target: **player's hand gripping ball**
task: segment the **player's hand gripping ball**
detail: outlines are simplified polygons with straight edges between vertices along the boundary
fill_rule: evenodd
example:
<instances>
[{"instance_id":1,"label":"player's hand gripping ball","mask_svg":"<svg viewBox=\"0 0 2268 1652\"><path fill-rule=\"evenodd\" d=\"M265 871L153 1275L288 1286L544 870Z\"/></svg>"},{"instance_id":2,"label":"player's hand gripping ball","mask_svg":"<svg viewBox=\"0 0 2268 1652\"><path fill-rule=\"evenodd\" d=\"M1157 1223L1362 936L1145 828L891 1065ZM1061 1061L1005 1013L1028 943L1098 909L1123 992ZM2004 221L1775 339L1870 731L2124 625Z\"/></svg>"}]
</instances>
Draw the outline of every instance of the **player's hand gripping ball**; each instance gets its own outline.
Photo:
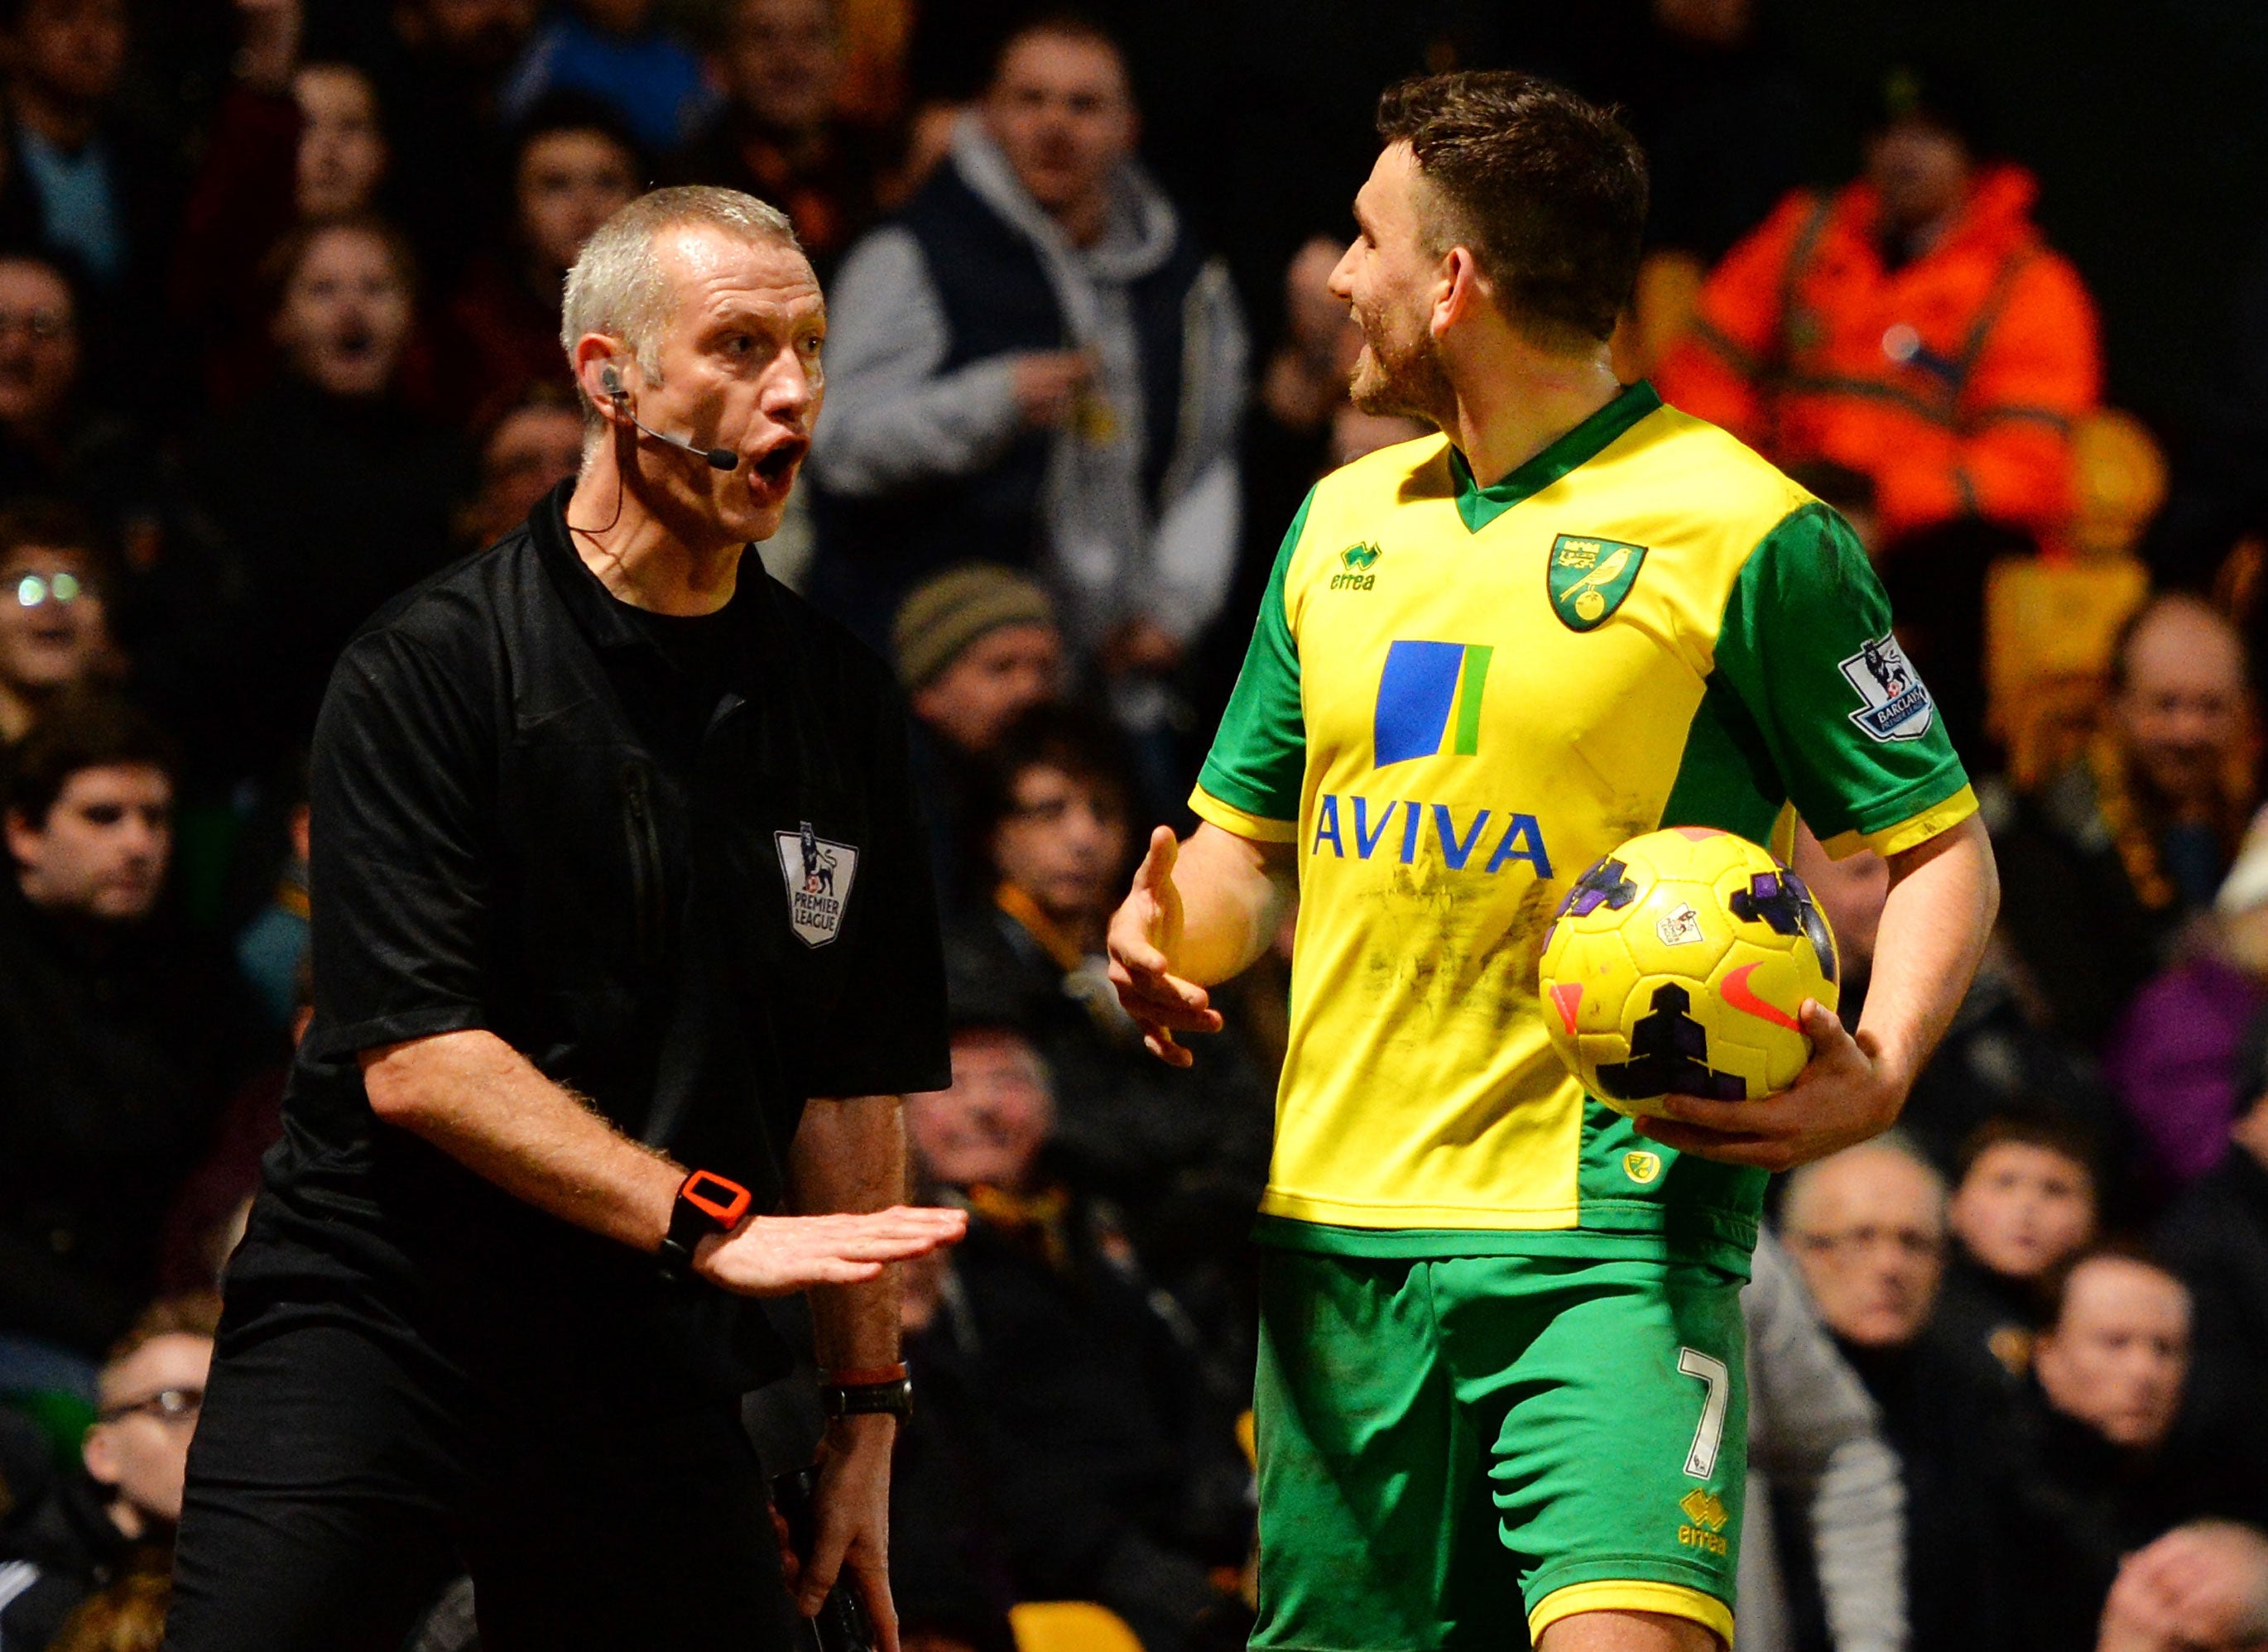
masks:
<instances>
[{"instance_id":1,"label":"player's hand gripping ball","mask_svg":"<svg viewBox=\"0 0 2268 1652\"><path fill-rule=\"evenodd\" d=\"M1838 1001L1839 959L1830 929L1806 885L1763 848L1733 834L1705 828L1672 828L1633 838L1588 869L1575 883L1545 937L1540 970L1543 1004L1552 1045L1589 1093L1625 1115L1659 1114L1659 1098L1669 1092L1728 1100L1761 1098L1789 1088L1811 1056L1797 1013L1808 997L1833 1010Z\"/></svg>"}]
</instances>

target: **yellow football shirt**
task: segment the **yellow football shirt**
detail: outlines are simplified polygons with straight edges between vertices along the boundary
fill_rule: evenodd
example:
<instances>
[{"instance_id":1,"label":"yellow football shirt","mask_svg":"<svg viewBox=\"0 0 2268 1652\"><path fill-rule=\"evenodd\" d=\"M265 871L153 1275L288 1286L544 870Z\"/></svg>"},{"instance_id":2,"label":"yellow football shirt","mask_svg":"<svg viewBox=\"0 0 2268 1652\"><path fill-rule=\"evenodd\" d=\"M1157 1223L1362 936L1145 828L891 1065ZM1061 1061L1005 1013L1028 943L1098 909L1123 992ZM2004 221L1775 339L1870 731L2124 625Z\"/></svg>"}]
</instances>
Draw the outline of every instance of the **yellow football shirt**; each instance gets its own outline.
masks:
<instances>
[{"instance_id":1,"label":"yellow football shirt","mask_svg":"<svg viewBox=\"0 0 2268 1652\"><path fill-rule=\"evenodd\" d=\"M1668 825L1717 826L1786 853L1797 810L1833 851L1904 849L1955 825L1976 806L1940 717L1896 645L1881 589L1843 519L1727 434L1666 407L1642 382L1503 481L1484 489L1441 437L1388 448L1323 479L1285 538L1237 687L1191 802L1200 817L1248 838L1296 845L1300 879L1290 1039L1260 1237L1271 1243L1358 1254L1624 1253L1693 1255L1745 1267L1766 1178L1651 1145L1580 1090L1549 1047L1536 992L1542 937L1575 877L1627 837Z\"/></svg>"}]
</instances>

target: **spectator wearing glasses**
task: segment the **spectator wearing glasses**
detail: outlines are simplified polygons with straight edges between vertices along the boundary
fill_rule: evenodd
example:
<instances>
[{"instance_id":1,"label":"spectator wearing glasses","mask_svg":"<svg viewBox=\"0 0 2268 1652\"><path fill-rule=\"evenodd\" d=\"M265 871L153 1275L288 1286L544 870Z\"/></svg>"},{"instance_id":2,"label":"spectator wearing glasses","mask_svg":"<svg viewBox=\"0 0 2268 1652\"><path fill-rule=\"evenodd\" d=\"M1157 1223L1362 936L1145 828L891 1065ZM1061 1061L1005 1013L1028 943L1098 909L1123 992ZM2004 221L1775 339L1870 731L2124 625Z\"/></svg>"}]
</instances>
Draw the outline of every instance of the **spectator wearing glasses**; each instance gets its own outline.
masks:
<instances>
[{"instance_id":1,"label":"spectator wearing glasses","mask_svg":"<svg viewBox=\"0 0 2268 1652\"><path fill-rule=\"evenodd\" d=\"M70 499L130 547L152 545L157 517L154 481L145 449L129 422L111 411L93 407L84 388L78 309L74 287L59 264L37 253L0 252L0 504L35 496Z\"/></svg>"},{"instance_id":2,"label":"spectator wearing glasses","mask_svg":"<svg viewBox=\"0 0 2268 1652\"><path fill-rule=\"evenodd\" d=\"M1970 1466L1982 1432L2007 1396L1981 1389L1931 1324L1946 1266L1947 1192L1943 1178L1895 1132L1803 1167L1789 1177L1782 1214L1783 1236L1826 1325L1881 1410L1882 1433L1904 1465L1907 1492L1907 1616L1914 1647L1967 1646L1978 1626L1977 1556L1986 1552Z\"/></svg>"},{"instance_id":3,"label":"spectator wearing glasses","mask_svg":"<svg viewBox=\"0 0 2268 1652\"><path fill-rule=\"evenodd\" d=\"M1188 1324L1173 1301L1145 1279L1101 1210L1055 1178L1048 1150L1057 1098L1047 1065L1022 1032L961 1007L952 1040L952 1087L907 1097L905 1126L916 1167L928 1191L970 1210L968 1236L951 1258L949 1303L909 1353L924 1384L934 1366L959 1412L941 1421L976 1446L999 1540L1021 1599L1094 1598L1125 1618L1152 1652L1182 1652L1204 1619L1233 1612L1211 1575L1242 1562L1250 1539L1249 1472L1233 1446L1227 1410L1203 1383Z\"/></svg>"},{"instance_id":4,"label":"spectator wearing glasses","mask_svg":"<svg viewBox=\"0 0 2268 1652\"><path fill-rule=\"evenodd\" d=\"M169 1571L173 1531L180 1516L187 1459L201 1409L221 1305L217 1298L202 1296L162 1298L144 1310L112 1350L99 1376L99 1419L84 1437L79 1472L62 1477L42 1501L18 1516L0 1537L0 1646L33 1652L56 1643L68 1619L88 1597L130 1575Z\"/></svg>"},{"instance_id":5,"label":"spectator wearing glasses","mask_svg":"<svg viewBox=\"0 0 2268 1652\"><path fill-rule=\"evenodd\" d=\"M29 504L0 510L0 745L13 745L27 735L40 709L61 694L113 674L118 663L107 627L105 593L111 583L87 525L67 507Z\"/></svg>"}]
</instances>

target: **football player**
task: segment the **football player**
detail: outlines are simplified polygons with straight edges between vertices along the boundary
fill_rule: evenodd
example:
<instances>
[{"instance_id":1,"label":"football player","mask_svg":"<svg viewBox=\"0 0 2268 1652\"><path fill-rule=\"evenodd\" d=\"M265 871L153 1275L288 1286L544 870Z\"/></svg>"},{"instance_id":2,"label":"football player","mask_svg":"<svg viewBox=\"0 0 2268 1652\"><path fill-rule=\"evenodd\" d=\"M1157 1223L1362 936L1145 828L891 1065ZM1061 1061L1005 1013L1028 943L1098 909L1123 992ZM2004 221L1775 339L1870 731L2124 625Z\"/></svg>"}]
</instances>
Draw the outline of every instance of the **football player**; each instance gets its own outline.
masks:
<instances>
[{"instance_id":1,"label":"football player","mask_svg":"<svg viewBox=\"0 0 2268 1652\"><path fill-rule=\"evenodd\" d=\"M1206 991L1256 959L1298 894L1291 1032L1265 1200L1258 1410L1263 1545L1257 1648L1428 1652L1518 1644L1520 1614L1543 1652L1697 1652L1731 1641L1742 1486L1745 1399L1738 1300L1768 1176L1887 1127L1972 977L1998 901L1993 864L1962 767L1896 640L1881 590L1845 521L1752 451L1614 376L1607 343L1635 277L1647 187L1638 147L1609 116L1547 81L1490 71L1407 82L1381 103L1381 153L1355 202L1360 233L1330 278L1366 337L1351 391L1363 410L1418 415L1441 433L1371 454L1318 483L1285 536L1241 675L1191 802L1203 824L1185 844L1160 827L1111 932L1114 978L1157 1054L1185 1065L1181 1035L1219 1027ZM1788 853L1799 813L1835 854L1874 848L1893 874L1866 1010L1855 1033L1815 1002L1800 1007L1814 1059L1793 1090L1759 1102L1669 1098L1669 1117L1636 1124L1586 1097L1550 1051L1535 993L1541 939L1575 876L1629 836L1665 826L1715 826Z\"/></svg>"}]
</instances>

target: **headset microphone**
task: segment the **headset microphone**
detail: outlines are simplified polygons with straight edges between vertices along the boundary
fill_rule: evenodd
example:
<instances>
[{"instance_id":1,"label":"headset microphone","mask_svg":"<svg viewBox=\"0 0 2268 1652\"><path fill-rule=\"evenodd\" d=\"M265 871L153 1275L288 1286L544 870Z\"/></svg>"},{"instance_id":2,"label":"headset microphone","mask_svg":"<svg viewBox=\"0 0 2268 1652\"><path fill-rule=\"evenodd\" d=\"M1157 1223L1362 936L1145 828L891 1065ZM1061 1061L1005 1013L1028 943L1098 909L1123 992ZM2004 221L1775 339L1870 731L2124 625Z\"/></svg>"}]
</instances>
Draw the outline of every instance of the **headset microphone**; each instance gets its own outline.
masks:
<instances>
[{"instance_id":1,"label":"headset microphone","mask_svg":"<svg viewBox=\"0 0 2268 1652\"><path fill-rule=\"evenodd\" d=\"M729 448L703 448L686 439L664 433L645 426L629 407L629 393L622 384L618 371L611 363L602 369L602 383L610 399L637 430L657 441L703 459L711 467L721 471L734 471L741 462L739 453Z\"/></svg>"}]
</instances>

